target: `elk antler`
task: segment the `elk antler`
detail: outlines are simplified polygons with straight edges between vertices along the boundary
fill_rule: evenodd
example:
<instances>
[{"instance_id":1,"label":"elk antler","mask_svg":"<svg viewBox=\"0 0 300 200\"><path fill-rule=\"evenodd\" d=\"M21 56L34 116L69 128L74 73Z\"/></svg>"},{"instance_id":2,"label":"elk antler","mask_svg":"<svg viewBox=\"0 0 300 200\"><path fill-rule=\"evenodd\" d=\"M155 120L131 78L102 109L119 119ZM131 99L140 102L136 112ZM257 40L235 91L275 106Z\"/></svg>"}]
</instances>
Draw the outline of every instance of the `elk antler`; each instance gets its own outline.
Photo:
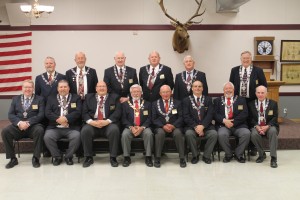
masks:
<instances>
[{"instance_id":1,"label":"elk antler","mask_svg":"<svg viewBox=\"0 0 300 200\"><path fill-rule=\"evenodd\" d=\"M167 12L167 11L164 6L163 0L158 0L158 2L161 8L165 15L166 16L174 22L174 23L181 24L178 20L170 16Z\"/></svg>"},{"instance_id":2,"label":"elk antler","mask_svg":"<svg viewBox=\"0 0 300 200\"><path fill-rule=\"evenodd\" d=\"M199 11L201 7L203 0L201 0L199 3L198 0L195 0L198 5L198 7L195 13L184 25L188 27L194 24L199 24L201 23L203 19L200 21L193 21L191 20L197 17L201 16L205 13L206 9L203 9L205 10L201 13L199 13Z\"/></svg>"}]
</instances>

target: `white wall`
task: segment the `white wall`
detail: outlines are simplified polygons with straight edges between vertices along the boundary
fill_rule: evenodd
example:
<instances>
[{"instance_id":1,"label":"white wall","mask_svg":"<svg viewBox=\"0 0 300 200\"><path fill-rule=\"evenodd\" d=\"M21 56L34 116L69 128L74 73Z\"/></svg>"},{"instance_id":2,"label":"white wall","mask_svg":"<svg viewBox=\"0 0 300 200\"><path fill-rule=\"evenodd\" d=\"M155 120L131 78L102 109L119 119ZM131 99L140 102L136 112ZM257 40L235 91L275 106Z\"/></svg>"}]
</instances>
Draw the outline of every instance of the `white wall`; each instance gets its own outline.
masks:
<instances>
[{"instance_id":1,"label":"white wall","mask_svg":"<svg viewBox=\"0 0 300 200\"><path fill-rule=\"evenodd\" d=\"M147 58L150 51L155 50L161 52L161 62L172 67L174 75L183 70L182 60L185 55L190 54L195 58L198 69L206 73L209 86L209 93L222 93L222 86L229 78L230 69L240 63L239 58L241 51L246 50L254 51L254 36L275 36L275 57L279 60L280 50L280 41L284 39L300 39L300 30L285 31L266 31L262 30L236 31L194 31L190 30L191 44L189 51L179 54L173 51L171 41L173 31L34 31L32 36L33 44L33 76L44 72L43 61L46 56L51 56L55 58L57 63L57 71L63 73L68 69L74 66L74 54L78 51L84 51L87 56L87 65L96 68L100 79L103 78L104 69L112 65L114 53L118 50L124 51L127 57L126 64L137 69L148 62ZM33 25L112 24L168 24L169 20L162 14L156 0L82 0L45 0L40 3L55 5L55 12L47 18L32 21ZM203 17L203 24L300 24L300 0L252 0L241 7L239 13L216 13L216 0L207 0L203 3L207 10ZM165 4L170 15L177 17L181 21L186 21L195 9L195 0L165 0ZM299 92L300 86L284 86L280 88L280 92ZM5 12L0 12L0 18L3 22L0 26L0 34L6 34L11 31L1 31L1 25L9 24ZM277 72L272 78L280 80L280 64L278 61ZM4 10L0 3L0 11ZM1 2L12 2L5 0Z\"/></svg>"}]
</instances>

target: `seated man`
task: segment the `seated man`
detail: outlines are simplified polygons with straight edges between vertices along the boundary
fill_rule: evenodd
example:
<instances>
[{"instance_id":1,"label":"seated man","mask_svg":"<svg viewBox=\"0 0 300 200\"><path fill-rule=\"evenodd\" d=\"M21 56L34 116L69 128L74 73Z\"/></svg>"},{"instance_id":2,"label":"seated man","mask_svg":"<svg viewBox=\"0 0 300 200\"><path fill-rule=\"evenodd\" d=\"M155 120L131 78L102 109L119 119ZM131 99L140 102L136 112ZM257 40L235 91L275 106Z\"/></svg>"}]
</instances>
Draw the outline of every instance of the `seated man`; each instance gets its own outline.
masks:
<instances>
[{"instance_id":1,"label":"seated man","mask_svg":"<svg viewBox=\"0 0 300 200\"><path fill-rule=\"evenodd\" d=\"M12 124L6 127L2 131L2 139L5 147L6 155L6 159L11 159L9 163L5 167L8 169L13 167L19 163L15 155L14 149L13 140L17 140L28 137L33 139L34 143L34 150L33 154L32 163L33 167L36 168L40 167L39 159L42 148L43 142L44 128L41 123L44 118L44 99L41 97L33 94L34 88L34 84L32 80L25 80L22 85L22 94L17 96L13 97L11 105L8 114L8 118Z\"/></svg>"},{"instance_id":2,"label":"seated man","mask_svg":"<svg viewBox=\"0 0 300 200\"><path fill-rule=\"evenodd\" d=\"M267 88L264 86L258 86L256 89L256 94L257 100L253 100L248 104L249 110L249 122L251 129L251 140L258 150L259 156L256 161L258 163L262 163L266 157L266 155L262 147L262 137L266 136L269 140L270 152L271 160L270 165L273 169L278 167L277 162L277 150L279 129L278 118L278 106L276 101L267 98Z\"/></svg>"},{"instance_id":3,"label":"seated man","mask_svg":"<svg viewBox=\"0 0 300 200\"><path fill-rule=\"evenodd\" d=\"M226 82L223 88L224 94L225 95L214 99L214 109L215 113L214 117L215 121L215 125L218 132L218 140L220 145L225 152L225 156L223 160L224 163L230 162L233 157L231 147L229 141L229 136L233 134L233 135L239 139L238 144L235 150L234 154L237 161L241 163L245 163L245 158L243 157L243 153L248 144L250 140L250 132L248 128L247 122L248 112L246 101L243 97L238 96L234 96L234 85L230 82Z\"/></svg>"},{"instance_id":4,"label":"seated man","mask_svg":"<svg viewBox=\"0 0 300 200\"><path fill-rule=\"evenodd\" d=\"M107 94L107 84L103 81L99 81L96 86L96 94L94 93L87 94L83 105L82 118L86 123L83 127L81 131L81 139L83 147L85 160L82 167L89 167L93 162L93 139L97 137L104 137L108 138L109 142L110 158L110 162L112 167L118 167L118 163L116 159L118 152L120 137L119 121L121 116L121 105L119 101L119 96L115 94Z\"/></svg>"},{"instance_id":5,"label":"seated man","mask_svg":"<svg viewBox=\"0 0 300 200\"><path fill-rule=\"evenodd\" d=\"M121 142L123 150L124 159L123 166L126 167L131 164L130 154L131 148L131 140L135 137L139 137L143 138L144 143L144 147L146 152L145 164L149 167L153 167L152 156L152 152L153 144L154 140L152 131L149 127L151 123L151 103L142 99L141 98L142 92L142 88L137 84L130 86L131 99L129 101L122 103L122 123L125 129L123 130L122 135Z\"/></svg>"},{"instance_id":6,"label":"seated man","mask_svg":"<svg viewBox=\"0 0 300 200\"><path fill-rule=\"evenodd\" d=\"M73 165L73 154L76 152L80 145L80 127L81 123L80 121L82 105L80 96L76 94L71 94L69 85L66 80L60 80L58 83L58 94L50 97L47 102L46 106L45 115L49 122L45 132L44 141L51 154L54 159L53 161L53 165L56 166L60 165L62 161L62 155L57 145L57 141L62 138L67 138L69 141L68 149L66 151L65 157L65 161L67 165Z\"/></svg>"},{"instance_id":7,"label":"seated man","mask_svg":"<svg viewBox=\"0 0 300 200\"><path fill-rule=\"evenodd\" d=\"M182 128L183 124L182 111L181 102L170 97L172 93L170 86L166 85L162 85L160 89L160 94L161 98L157 100L152 103L152 115L153 125L155 129L154 131L155 137L155 158L154 165L157 169L161 166L160 159L166 136L169 137L173 137L175 141L176 147L179 153L180 163L180 167L186 167L186 162L184 156L184 150L185 148L183 132Z\"/></svg>"},{"instance_id":8,"label":"seated man","mask_svg":"<svg viewBox=\"0 0 300 200\"><path fill-rule=\"evenodd\" d=\"M185 130L185 135L187 144L191 149L193 157L191 161L192 164L196 164L199 159L197 148L197 140L196 142L197 137L203 138L207 140L204 150L204 154L202 160L207 164L211 164L211 155L215 145L217 141L217 133L214 126L212 124L213 114L214 110L211 98L202 94L203 90L203 85L201 81L196 81L192 83L192 90L193 94L183 100L183 118L186 125Z\"/></svg>"}]
</instances>

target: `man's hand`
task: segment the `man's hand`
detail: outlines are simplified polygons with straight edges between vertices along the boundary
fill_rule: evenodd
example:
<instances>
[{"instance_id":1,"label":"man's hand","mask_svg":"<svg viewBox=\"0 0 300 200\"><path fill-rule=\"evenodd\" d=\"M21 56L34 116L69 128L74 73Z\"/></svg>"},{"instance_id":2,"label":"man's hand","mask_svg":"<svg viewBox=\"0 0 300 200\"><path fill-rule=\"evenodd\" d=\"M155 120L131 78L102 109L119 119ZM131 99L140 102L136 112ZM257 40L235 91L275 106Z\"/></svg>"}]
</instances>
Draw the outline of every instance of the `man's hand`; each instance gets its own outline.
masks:
<instances>
[{"instance_id":1,"label":"man's hand","mask_svg":"<svg viewBox=\"0 0 300 200\"><path fill-rule=\"evenodd\" d=\"M232 119L228 120L230 119L223 119L223 122L227 128L232 128L234 124L233 123L234 120Z\"/></svg>"},{"instance_id":2,"label":"man's hand","mask_svg":"<svg viewBox=\"0 0 300 200\"><path fill-rule=\"evenodd\" d=\"M142 127L138 126L134 126L130 128L132 129L131 130L134 136L136 137L140 135L144 129Z\"/></svg>"},{"instance_id":3,"label":"man's hand","mask_svg":"<svg viewBox=\"0 0 300 200\"><path fill-rule=\"evenodd\" d=\"M168 133L172 133L172 132L175 128L176 127L171 124L167 124L163 126L163 130Z\"/></svg>"},{"instance_id":4,"label":"man's hand","mask_svg":"<svg viewBox=\"0 0 300 200\"><path fill-rule=\"evenodd\" d=\"M204 126L202 125L197 125L195 128L196 133L201 137L204 136L204 132L203 129L204 131Z\"/></svg>"},{"instance_id":5,"label":"man's hand","mask_svg":"<svg viewBox=\"0 0 300 200\"><path fill-rule=\"evenodd\" d=\"M28 121L20 121L19 125L18 126L21 131L26 130L28 129L30 125Z\"/></svg>"},{"instance_id":6,"label":"man's hand","mask_svg":"<svg viewBox=\"0 0 300 200\"><path fill-rule=\"evenodd\" d=\"M64 116L60 116L56 121L57 123L64 126L64 125L68 123L68 121L66 117Z\"/></svg>"},{"instance_id":7,"label":"man's hand","mask_svg":"<svg viewBox=\"0 0 300 200\"><path fill-rule=\"evenodd\" d=\"M268 130L270 128L267 124L266 126L256 126L256 129L260 135L265 135L265 134Z\"/></svg>"}]
</instances>

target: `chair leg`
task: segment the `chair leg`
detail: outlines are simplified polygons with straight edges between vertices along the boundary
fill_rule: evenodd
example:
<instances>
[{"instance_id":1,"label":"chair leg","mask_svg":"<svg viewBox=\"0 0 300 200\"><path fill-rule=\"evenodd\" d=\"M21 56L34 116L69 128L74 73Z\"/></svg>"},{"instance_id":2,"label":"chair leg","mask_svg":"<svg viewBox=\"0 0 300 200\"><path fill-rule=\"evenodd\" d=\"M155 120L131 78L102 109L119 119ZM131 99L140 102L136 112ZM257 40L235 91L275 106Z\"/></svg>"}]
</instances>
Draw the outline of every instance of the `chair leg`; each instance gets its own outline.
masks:
<instances>
[{"instance_id":1,"label":"chair leg","mask_svg":"<svg viewBox=\"0 0 300 200\"><path fill-rule=\"evenodd\" d=\"M19 141L15 141L17 142L17 148L18 154L18 158L20 158L20 148Z\"/></svg>"}]
</instances>

